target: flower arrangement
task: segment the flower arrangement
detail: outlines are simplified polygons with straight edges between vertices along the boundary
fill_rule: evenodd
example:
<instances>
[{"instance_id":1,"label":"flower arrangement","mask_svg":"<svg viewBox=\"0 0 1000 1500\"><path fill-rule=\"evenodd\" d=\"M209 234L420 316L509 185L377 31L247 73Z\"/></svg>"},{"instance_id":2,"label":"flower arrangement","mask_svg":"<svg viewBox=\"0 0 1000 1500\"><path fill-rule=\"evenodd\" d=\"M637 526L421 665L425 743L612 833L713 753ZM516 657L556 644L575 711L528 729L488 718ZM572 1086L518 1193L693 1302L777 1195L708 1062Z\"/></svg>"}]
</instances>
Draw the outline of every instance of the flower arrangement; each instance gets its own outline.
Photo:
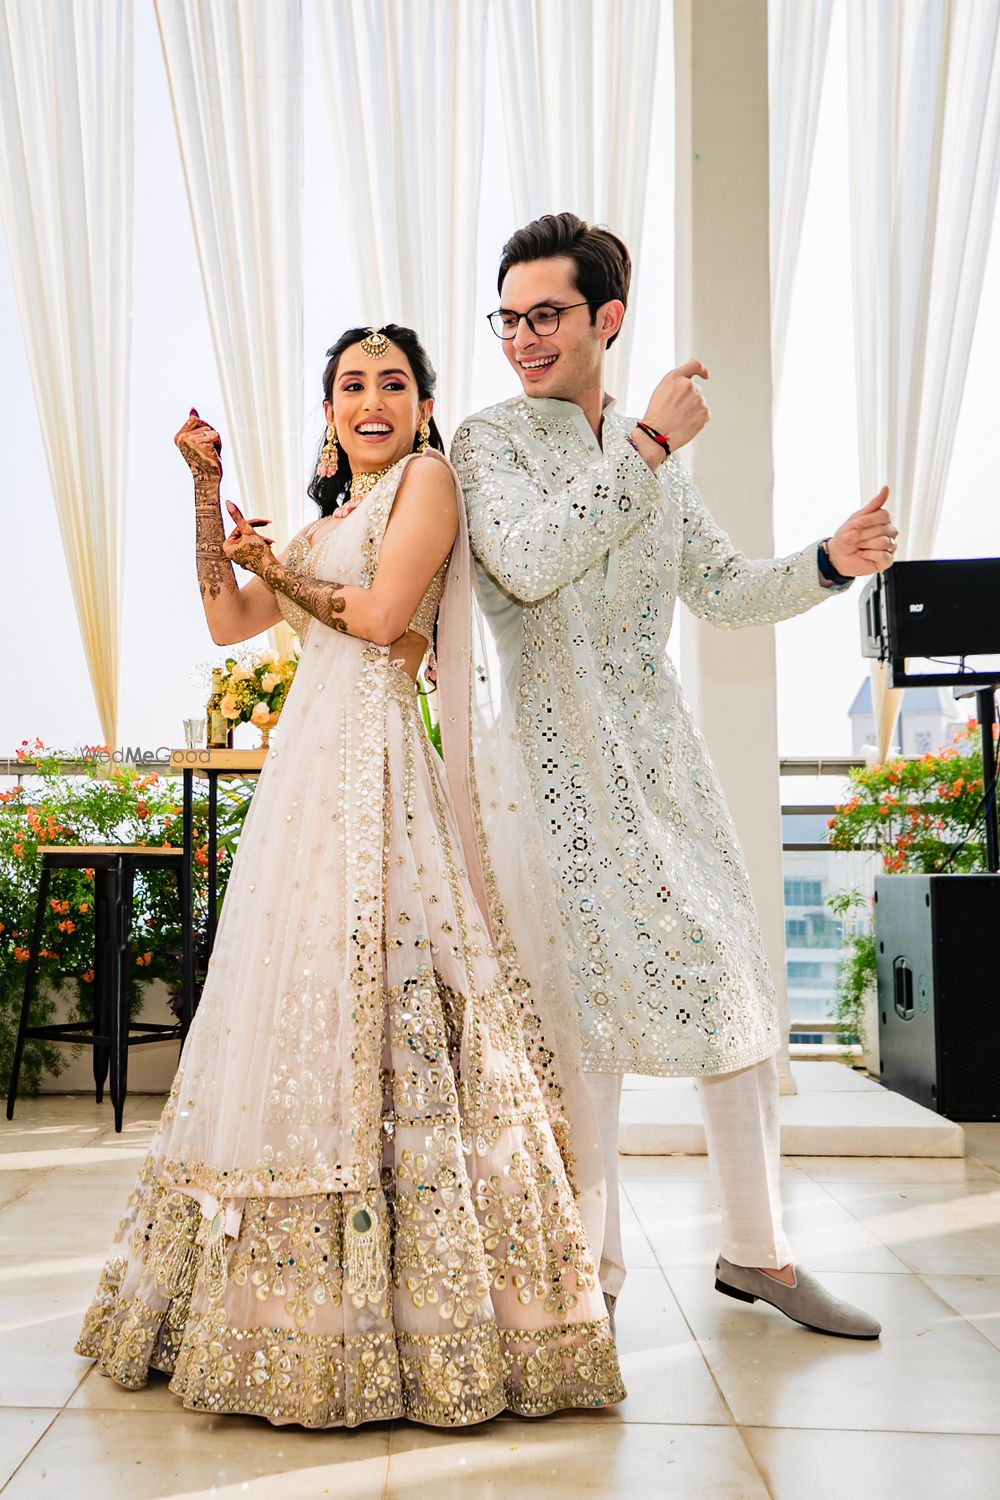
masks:
<instances>
[{"instance_id":1,"label":"flower arrangement","mask_svg":"<svg viewBox=\"0 0 1000 1500\"><path fill-rule=\"evenodd\" d=\"M935 873L946 870L961 873L985 868L982 822L984 810L982 754L977 720L971 719L956 731L949 746L915 758L895 758L876 766L852 771L849 777L849 796L828 821L832 849L877 849L886 873Z\"/></svg>"},{"instance_id":2,"label":"flower arrangement","mask_svg":"<svg viewBox=\"0 0 1000 1500\"><path fill-rule=\"evenodd\" d=\"M142 846L181 846L183 825L180 788L177 779L144 772L133 766L112 766L98 760L93 771L66 775L62 769L63 756L36 741L23 741L16 759L33 763L25 774L31 780L0 791L0 1088L7 1086L34 919L40 867L38 844L125 842ZM65 983L76 988L73 1019L93 1017L94 870L53 871L43 929L33 1021L42 1025L54 1015L56 994ZM153 870L138 875L134 892L130 1014L139 1013L146 984L162 978L175 993L180 993L181 912L175 873ZM207 798L195 796L193 822L195 923L203 927L207 898ZM23 1093L36 1091L42 1071L60 1072L66 1050L36 1039L26 1046L21 1085ZM231 850L218 849L218 889L224 890L231 862Z\"/></svg>"},{"instance_id":3,"label":"flower arrangement","mask_svg":"<svg viewBox=\"0 0 1000 1500\"><path fill-rule=\"evenodd\" d=\"M236 657L227 658L222 679L223 697L220 707L223 716L233 724L249 722L266 733L276 724L295 673L298 656L282 657L270 650L258 655L245 654L242 660Z\"/></svg>"}]
</instances>

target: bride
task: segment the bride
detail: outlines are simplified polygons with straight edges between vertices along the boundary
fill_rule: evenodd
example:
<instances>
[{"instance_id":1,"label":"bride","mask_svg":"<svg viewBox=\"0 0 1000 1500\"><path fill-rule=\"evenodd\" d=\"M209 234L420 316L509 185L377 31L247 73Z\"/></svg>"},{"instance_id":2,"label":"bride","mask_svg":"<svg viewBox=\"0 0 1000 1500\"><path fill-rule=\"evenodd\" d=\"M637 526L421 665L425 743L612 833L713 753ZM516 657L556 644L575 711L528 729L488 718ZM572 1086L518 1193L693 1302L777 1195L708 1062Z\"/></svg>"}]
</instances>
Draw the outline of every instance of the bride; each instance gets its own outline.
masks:
<instances>
[{"instance_id":1,"label":"bride","mask_svg":"<svg viewBox=\"0 0 1000 1500\"><path fill-rule=\"evenodd\" d=\"M156 1368L187 1407L319 1427L404 1417L441 1428L479 1422L507 1409L527 1416L614 1403L625 1395L590 1245L601 1242L603 1187L598 1141L579 1070L577 1021L515 739L489 683L490 649L475 602L462 499L432 418L434 373L414 332L394 325L347 331L331 349L323 380L328 431L310 491L322 513L279 557L232 504L233 532L222 535L220 438L194 411L175 439L194 476L199 580L212 639L229 645L287 620L303 642L297 674L247 816L202 997L163 1116L120 1223L76 1349L122 1386L140 1388ZM414 680L437 632L445 773L423 729ZM232 564L257 575L240 589Z\"/></svg>"}]
</instances>

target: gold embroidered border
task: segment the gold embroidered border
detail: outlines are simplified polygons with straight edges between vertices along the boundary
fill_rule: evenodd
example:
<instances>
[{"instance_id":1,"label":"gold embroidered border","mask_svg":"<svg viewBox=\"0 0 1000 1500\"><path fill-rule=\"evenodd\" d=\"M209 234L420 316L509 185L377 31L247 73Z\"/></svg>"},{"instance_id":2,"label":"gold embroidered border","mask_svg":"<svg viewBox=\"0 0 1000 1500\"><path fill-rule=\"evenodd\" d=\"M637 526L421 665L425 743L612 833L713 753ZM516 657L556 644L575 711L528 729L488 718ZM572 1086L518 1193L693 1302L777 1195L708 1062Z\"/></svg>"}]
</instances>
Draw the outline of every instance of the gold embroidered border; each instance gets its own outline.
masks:
<instances>
[{"instance_id":1,"label":"gold embroidered border","mask_svg":"<svg viewBox=\"0 0 1000 1500\"><path fill-rule=\"evenodd\" d=\"M625 1396L607 1320L540 1332L503 1330L490 1323L449 1335L380 1332L352 1337L313 1335L287 1329L234 1329L210 1313L189 1322L170 1388L188 1408L219 1414L243 1414L315 1428L405 1418L431 1427L454 1428L481 1422L508 1410L520 1415L540 1416L571 1408L597 1408L620 1401Z\"/></svg>"}]
</instances>

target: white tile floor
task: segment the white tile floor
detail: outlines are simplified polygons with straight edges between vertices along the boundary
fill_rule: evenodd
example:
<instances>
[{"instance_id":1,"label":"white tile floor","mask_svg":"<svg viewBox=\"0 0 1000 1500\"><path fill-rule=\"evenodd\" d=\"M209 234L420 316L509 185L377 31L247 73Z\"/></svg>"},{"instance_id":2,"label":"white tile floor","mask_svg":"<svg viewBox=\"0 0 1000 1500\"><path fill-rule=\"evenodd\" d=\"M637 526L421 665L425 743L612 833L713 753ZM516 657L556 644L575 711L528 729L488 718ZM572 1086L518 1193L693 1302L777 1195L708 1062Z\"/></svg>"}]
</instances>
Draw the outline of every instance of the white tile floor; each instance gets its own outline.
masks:
<instances>
[{"instance_id":1,"label":"white tile floor","mask_svg":"<svg viewBox=\"0 0 1000 1500\"><path fill-rule=\"evenodd\" d=\"M968 1126L966 1159L789 1158L783 1172L789 1226L798 1252L837 1291L874 1310L886 1326L880 1344L853 1344L809 1334L770 1311L721 1298L711 1286L718 1217L703 1157L623 1157L624 1221L631 1274L619 1307L619 1338L629 1398L615 1411L530 1422L502 1419L462 1434L444 1434L399 1423L347 1433L274 1429L253 1419L214 1419L184 1412L159 1378L143 1392L123 1393L73 1354L72 1345L106 1246L163 1100L134 1096L128 1100L125 1132L115 1138L106 1110L80 1097L21 1102L13 1123L0 1122L0 1488L13 1498L72 1494L75 1500L179 1500L192 1496L433 1500L530 1500L534 1496L775 1500L996 1500L1000 1493L1000 1126Z\"/></svg>"}]
</instances>

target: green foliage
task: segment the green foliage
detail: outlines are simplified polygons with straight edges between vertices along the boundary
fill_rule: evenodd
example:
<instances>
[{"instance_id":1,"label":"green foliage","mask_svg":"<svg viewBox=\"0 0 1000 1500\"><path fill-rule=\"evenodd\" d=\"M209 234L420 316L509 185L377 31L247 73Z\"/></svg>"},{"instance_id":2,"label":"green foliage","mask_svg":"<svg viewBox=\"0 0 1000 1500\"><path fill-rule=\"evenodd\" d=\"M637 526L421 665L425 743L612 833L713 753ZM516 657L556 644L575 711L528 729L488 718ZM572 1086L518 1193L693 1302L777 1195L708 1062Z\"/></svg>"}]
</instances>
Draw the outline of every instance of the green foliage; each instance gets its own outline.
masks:
<instances>
[{"instance_id":1,"label":"green foliage","mask_svg":"<svg viewBox=\"0 0 1000 1500\"><path fill-rule=\"evenodd\" d=\"M868 1044L864 1023L864 996L876 983L876 948L871 923L869 901L859 889L831 894L827 899L827 905L843 922L848 941L839 967L835 1004L835 1016L838 1022L838 1041L845 1048L859 1042L864 1049Z\"/></svg>"},{"instance_id":2,"label":"green foliage","mask_svg":"<svg viewBox=\"0 0 1000 1500\"><path fill-rule=\"evenodd\" d=\"M40 872L39 844L113 843L181 847L183 838L180 780L95 758L90 771L69 776L61 771L62 757L38 742L17 752L20 761L33 760L29 784L0 792L0 1089L7 1088L33 925ZM53 871L44 921L33 1024L52 1020L57 992L67 982L76 989L73 1018L89 1020L93 1015L94 899L93 870ZM146 986L160 978L176 993L180 988L181 916L176 871L154 870L137 876L133 905L132 966L129 988L130 1015L138 1014ZM194 803L194 899L196 927L203 920L207 885L207 804L203 794ZM42 1072L61 1072L65 1048L33 1040L25 1047L21 1092L36 1092ZM220 845L217 880L223 891L232 859L229 849Z\"/></svg>"}]
</instances>

